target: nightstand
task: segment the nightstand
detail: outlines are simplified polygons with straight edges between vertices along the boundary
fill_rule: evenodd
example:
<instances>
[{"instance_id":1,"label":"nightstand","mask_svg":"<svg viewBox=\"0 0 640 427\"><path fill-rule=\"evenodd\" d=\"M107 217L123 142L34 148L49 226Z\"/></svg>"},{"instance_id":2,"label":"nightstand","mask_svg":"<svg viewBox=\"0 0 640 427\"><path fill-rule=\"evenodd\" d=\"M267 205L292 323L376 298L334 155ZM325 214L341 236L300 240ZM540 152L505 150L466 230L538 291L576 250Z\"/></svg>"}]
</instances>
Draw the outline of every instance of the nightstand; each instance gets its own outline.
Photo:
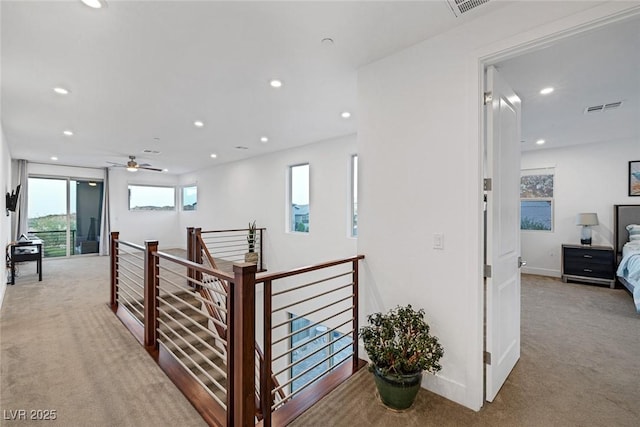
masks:
<instances>
[{"instance_id":1,"label":"nightstand","mask_svg":"<svg viewBox=\"0 0 640 427\"><path fill-rule=\"evenodd\" d=\"M615 287L615 275L614 252L612 247L606 246L594 246L562 244L562 281L566 283L568 280L599 284L606 284L613 288Z\"/></svg>"}]
</instances>

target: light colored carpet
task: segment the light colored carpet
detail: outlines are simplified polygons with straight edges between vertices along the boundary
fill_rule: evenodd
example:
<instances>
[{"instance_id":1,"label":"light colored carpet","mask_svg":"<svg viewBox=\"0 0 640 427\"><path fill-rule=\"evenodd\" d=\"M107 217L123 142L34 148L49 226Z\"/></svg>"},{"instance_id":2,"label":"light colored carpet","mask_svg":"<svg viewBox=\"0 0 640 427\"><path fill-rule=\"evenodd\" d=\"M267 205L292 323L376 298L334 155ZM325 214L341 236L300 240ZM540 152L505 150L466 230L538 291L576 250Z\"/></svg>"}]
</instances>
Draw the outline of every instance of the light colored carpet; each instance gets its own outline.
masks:
<instances>
[{"instance_id":1,"label":"light colored carpet","mask_svg":"<svg viewBox=\"0 0 640 427\"><path fill-rule=\"evenodd\" d=\"M350 427L419 426L640 426L640 316L635 312L631 296L624 290L577 284L566 284L551 278L523 275L522 286L522 343L521 358L493 403L488 403L478 412L472 411L425 390L421 390L415 405L403 414L387 410L376 397L375 386L371 374L366 370L361 371L355 378L344 384L296 420L292 426L346 426Z\"/></svg>"},{"instance_id":2,"label":"light colored carpet","mask_svg":"<svg viewBox=\"0 0 640 427\"><path fill-rule=\"evenodd\" d=\"M42 282L38 282L33 263L23 264L15 285L7 288L0 318L0 425L5 426L38 426L49 425L72 426L200 426L206 425L197 412L108 308L109 294L108 282L109 258L92 256L68 259L53 259L44 261ZM31 420L32 410L56 410L56 421ZM26 420L10 420L21 409L26 411Z\"/></svg>"},{"instance_id":3,"label":"light colored carpet","mask_svg":"<svg viewBox=\"0 0 640 427\"><path fill-rule=\"evenodd\" d=\"M631 297L623 290L576 284L563 284L560 280L524 275L522 291L522 357L494 402L486 405L480 412L475 412L422 389L414 407L403 413L389 411L376 399L374 381L365 369L296 420L295 426L583 426L636 426L640 424L640 316L635 313ZM15 286L8 286L0 317L0 426L58 425L65 426L200 426L205 425L198 414L108 308L108 257L83 257L64 260L44 260L44 281L39 283L32 265L24 264ZM56 410L57 419L52 422L7 420L9 411L21 410Z\"/></svg>"}]
</instances>

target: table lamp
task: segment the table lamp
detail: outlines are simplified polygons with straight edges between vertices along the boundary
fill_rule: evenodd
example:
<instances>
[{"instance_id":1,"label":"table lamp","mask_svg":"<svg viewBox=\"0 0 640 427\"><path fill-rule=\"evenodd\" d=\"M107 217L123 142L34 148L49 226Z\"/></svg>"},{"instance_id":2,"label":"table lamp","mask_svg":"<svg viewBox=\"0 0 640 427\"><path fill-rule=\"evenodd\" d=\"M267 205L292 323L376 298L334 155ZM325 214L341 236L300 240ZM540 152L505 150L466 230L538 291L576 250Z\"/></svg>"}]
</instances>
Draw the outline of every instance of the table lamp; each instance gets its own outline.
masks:
<instances>
[{"instance_id":1,"label":"table lamp","mask_svg":"<svg viewBox=\"0 0 640 427\"><path fill-rule=\"evenodd\" d=\"M598 219L596 213L579 213L576 217L576 225L582 226L581 233L581 244L586 245L591 245L592 239L592 233L591 226L597 225L599 224Z\"/></svg>"}]
</instances>

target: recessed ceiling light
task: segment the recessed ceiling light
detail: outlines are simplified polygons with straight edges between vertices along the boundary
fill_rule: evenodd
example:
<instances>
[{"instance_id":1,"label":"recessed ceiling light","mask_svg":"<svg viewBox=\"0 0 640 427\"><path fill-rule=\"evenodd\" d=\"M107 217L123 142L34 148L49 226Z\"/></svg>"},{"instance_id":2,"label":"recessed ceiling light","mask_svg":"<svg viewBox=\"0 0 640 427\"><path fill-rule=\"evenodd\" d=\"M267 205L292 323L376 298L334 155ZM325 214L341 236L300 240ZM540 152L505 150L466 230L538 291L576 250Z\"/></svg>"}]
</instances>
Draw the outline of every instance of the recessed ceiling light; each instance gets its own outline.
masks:
<instances>
[{"instance_id":1,"label":"recessed ceiling light","mask_svg":"<svg viewBox=\"0 0 640 427\"><path fill-rule=\"evenodd\" d=\"M54 156L53 156L49 158L52 159L50 160L57 161L58 159L58 157Z\"/></svg>"},{"instance_id":2,"label":"recessed ceiling light","mask_svg":"<svg viewBox=\"0 0 640 427\"><path fill-rule=\"evenodd\" d=\"M351 117L351 113L347 111L345 111L341 113L341 117L345 119L349 118Z\"/></svg>"},{"instance_id":3,"label":"recessed ceiling light","mask_svg":"<svg viewBox=\"0 0 640 427\"><path fill-rule=\"evenodd\" d=\"M283 86L283 84L281 80L275 79L271 79L269 83L271 87L275 88L279 88Z\"/></svg>"},{"instance_id":4,"label":"recessed ceiling light","mask_svg":"<svg viewBox=\"0 0 640 427\"><path fill-rule=\"evenodd\" d=\"M552 87L547 87L540 90L540 94L545 95L552 93L554 90L554 88Z\"/></svg>"},{"instance_id":5,"label":"recessed ceiling light","mask_svg":"<svg viewBox=\"0 0 640 427\"><path fill-rule=\"evenodd\" d=\"M334 40L331 38L327 37L322 39L321 42L324 45L332 45L334 44Z\"/></svg>"},{"instance_id":6,"label":"recessed ceiling light","mask_svg":"<svg viewBox=\"0 0 640 427\"><path fill-rule=\"evenodd\" d=\"M198 121L194 121L194 126L199 127L203 127L204 125L205 124L201 121L197 120Z\"/></svg>"},{"instance_id":7,"label":"recessed ceiling light","mask_svg":"<svg viewBox=\"0 0 640 427\"><path fill-rule=\"evenodd\" d=\"M263 143L267 143L269 141L268 137L264 136L263 135L260 139L261 142Z\"/></svg>"},{"instance_id":8,"label":"recessed ceiling light","mask_svg":"<svg viewBox=\"0 0 640 427\"><path fill-rule=\"evenodd\" d=\"M546 141L543 139L538 139L536 142L537 145L541 145L545 144Z\"/></svg>"},{"instance_id":9,"label":"recessed ceiling light","mask_svg":"<svg viewBox=\"0 0 640 427\"><path fill-rule=\"evenodd\" d=\"M163 172L167 172L170 170L168 168L164 168L163 171Z\"/></svg>"},{"instance_id":10,"label":"recessed ceiling light","mask_svg":"<svg viewBox=\"0 0 640 427\"><path fill-rule=\"evenodd\" d=\"M63 134L67 136L73 136L73 132L70 130L66 130L62 132L64 133Z\"/></svg>"},{"instance_id":11,"label":"recessed ceiling light","mask_svg":"<svg viewBox=\"0 0 640 427\"><path fill-rule=\"evenodd\" d=\"M54 86L53 91L58 94L65 95L69 94L71 92L67 89L62 87L55 87Z\"/></svg>"},{"instance_id":12,"label":"recessed ceiling light","mask_svg":"<svg viewBox=\"0 0 640 427\"><path fill-rule=\"evenodd\" d=\"M95 9L99 9L107 6L106 0L81 0L85 5Z\"/></svg>"},{"instance_id":13,"label":"recessed ceiling light","mask_svg":"<svg viewBox=\"0 0 640 427\"><path fill-rule=\"evenodd\" d=\"M217 158L217 154L213 153L209 156L212 158Z\"/></svg>"}]
</instances>

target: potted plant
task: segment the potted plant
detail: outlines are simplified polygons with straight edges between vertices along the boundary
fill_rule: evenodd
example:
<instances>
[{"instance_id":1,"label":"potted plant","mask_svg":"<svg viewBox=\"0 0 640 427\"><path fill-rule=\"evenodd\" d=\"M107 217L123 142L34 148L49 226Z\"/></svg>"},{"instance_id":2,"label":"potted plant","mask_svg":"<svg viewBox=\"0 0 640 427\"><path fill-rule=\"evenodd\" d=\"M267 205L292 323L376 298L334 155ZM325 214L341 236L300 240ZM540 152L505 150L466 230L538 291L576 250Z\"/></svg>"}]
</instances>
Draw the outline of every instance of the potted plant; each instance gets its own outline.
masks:
<instances>
[{"instance_id":1,"label":"potted plant","mask_svg":"<svg viewBox=\"0 0 640 427\"><path fill-rule=\"evenodd\" d=\"M258 259L258 255L255 251L256 239L256 221L248 223L248 233L247 237L248 245L248 251L245 255L245 262L257 263Z\"/></svg>"},{"instance_id":2,"label":"potted plant","mask_svg":"<svg viewBox=\"0 0 640 427\"><path fill-rule=\"evenodd\" d=\"M369 369L373 372L375 381L381 400L386 406L396 410L408 409L413 403L421 386L422 376L425 371L433 374L441 370L440 359L444 353L443 347L439 343L437 338L429 333L429 326L425 320L425 313L423 309L415 310L410 304L405 307L399 306L391 310L387 314L377 313L372 314L367 317L368 325L360 328L359 334L364 343L364 347L371 361Z\"/></svg>"}]
</instances>

